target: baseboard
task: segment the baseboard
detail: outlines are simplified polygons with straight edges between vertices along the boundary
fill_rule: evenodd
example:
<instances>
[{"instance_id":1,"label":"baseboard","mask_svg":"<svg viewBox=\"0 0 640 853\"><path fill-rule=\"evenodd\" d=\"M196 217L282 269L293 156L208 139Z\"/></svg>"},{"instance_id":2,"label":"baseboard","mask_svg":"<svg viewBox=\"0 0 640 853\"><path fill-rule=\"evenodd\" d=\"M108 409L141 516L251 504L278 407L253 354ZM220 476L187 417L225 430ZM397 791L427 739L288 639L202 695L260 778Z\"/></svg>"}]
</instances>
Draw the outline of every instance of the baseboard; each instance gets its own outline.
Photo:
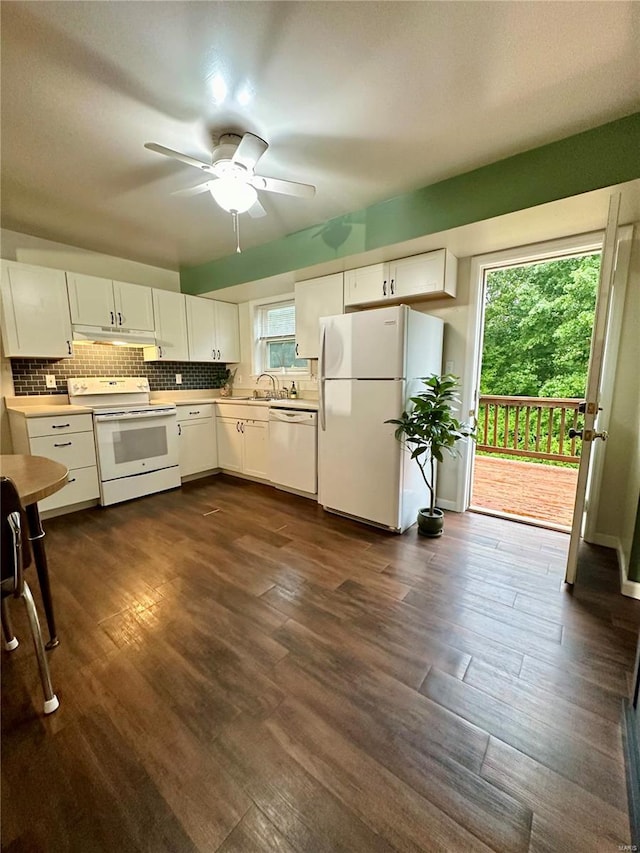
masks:
<instances>
[{"instance_id":1,"label":"baseboard","mask_svg":"<svg viewBox=\"0 0 640 853\"><path fill-rule=\"evenodd\" d=\"M589 541L594 544L613 549L616 553L620 576L620 590L623 595L636 599L640 599L640 582L633 581L628 578L628 567L626 558L619 537L606 534L595 533Z\"/></svg>"},{"instance_id":2,"label":"baseboard","mask_svg":"<svg viewBox=\"0 0 640 853\"><path fill-rule=\"evenodd\" d=\"M634 716L638 713L627 699L623 699L622 721L623 743L627 783L630 828L631 832L631 850L640 850L640 746L637 735L637 724Z\"/></svg>"},{"instance_id":3,"label":"baseboard","mask_svg":"<svg viewBox=\"0 0 640 853\"><path fill-rule=\"evenodd\" d=\"M214 475L221 473L221 468L215 468L192 474L181 477L181 481L183 484Z\"/></svg>"}]
</instances>

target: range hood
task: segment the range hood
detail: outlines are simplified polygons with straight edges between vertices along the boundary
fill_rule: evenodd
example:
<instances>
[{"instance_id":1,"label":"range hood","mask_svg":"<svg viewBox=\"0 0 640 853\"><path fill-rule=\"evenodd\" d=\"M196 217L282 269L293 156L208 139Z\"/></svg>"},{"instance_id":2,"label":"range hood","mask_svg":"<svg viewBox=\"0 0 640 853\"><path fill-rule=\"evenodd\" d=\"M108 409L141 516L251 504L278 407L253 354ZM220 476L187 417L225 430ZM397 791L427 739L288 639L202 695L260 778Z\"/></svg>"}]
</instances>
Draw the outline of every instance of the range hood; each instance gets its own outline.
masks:
<instances>
[{"instance_id":1,"label":"range hood","mask_svg":"<svg viewBox=\"0 0 640 853\"><path fill-rule=\"evenodd\" d=\"M138 347L155 345L155 333L150 331L120 328L79 325L72 325L73 341L83 343L98 343Z\"/></svg>"}]
</instances>

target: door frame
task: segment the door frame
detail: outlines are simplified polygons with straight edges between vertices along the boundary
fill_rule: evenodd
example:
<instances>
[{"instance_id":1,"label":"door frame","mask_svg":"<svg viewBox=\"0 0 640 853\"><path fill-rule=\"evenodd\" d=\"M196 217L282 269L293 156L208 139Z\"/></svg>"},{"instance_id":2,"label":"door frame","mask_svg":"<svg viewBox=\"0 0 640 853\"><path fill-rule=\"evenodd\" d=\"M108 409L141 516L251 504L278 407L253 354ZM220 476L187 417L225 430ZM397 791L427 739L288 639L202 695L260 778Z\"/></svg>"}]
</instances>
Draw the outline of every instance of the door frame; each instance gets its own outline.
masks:
<instances>
[{"instance_id":1,"label":"door frame","mask_svg":"<svg viewBox=\"0 0 640 853\"><path fill-rule=\"evenodd\" d=\"M469 343L466 354L461 395L462 409L471 419L476 416L483 343L485 275L488 271L567 256L603 251L604 229L599 230L471 257L469 313L466 338ZM618 228L618 242L619 256L614 287L614 299L607 334L607 354L603 364L602 383L609 393L606 402L610 405L614 382L633 230L633 226L627 225ZM456 496L456 511L466 511L470 506L476 442L468 441L461 446L462 455L458 469ZM592 456L592 473L589 486L594 486L588 505L587 522L594 526L598 508L598 486L601 480L604 454L600 451Z\"/></svg>"}]
</instances>

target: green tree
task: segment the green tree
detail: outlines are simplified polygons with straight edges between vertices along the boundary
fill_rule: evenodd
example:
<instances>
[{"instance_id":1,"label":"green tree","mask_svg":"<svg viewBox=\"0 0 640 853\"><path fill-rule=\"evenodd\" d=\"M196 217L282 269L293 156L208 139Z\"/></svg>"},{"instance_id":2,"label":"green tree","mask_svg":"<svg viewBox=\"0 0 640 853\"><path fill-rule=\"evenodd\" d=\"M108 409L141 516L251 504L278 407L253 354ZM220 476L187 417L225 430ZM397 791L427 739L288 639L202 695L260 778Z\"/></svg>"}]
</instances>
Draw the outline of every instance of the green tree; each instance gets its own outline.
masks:
<instances>
[{"instance_id":1,"label":"green tree","mask_svg":"<svg viewBox=\"0 0 640 853\"><path fill-rule=\"evenodd\" d=\"M579 397L584 396L600 263L600 254L569 258L493 271L487 277L481 394L524 396Z\"/></svg>"}]
</instances>

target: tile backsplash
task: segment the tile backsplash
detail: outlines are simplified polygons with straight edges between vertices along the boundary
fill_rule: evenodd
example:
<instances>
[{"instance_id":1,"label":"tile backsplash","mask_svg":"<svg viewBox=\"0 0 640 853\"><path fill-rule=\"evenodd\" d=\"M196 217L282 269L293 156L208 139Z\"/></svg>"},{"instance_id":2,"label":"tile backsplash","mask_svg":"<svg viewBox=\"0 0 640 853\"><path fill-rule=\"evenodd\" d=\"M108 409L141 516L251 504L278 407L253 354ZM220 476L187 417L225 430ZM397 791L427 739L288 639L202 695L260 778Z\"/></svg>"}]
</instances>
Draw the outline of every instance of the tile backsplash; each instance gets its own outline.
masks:
<instances>
[{"instance_id":1,"label":"tile backsplash","mask_svg":"<svg viewBox=\"0 0 640 853\"><path fill-rule=\"evenodd\" d=\"M141 348L93 344L76 346L74 357L59 360L28 358L30 359L11 359L11 365L16 396L35 395L67 394L67 378L87 376L147 376L152 391L190 390L216 388L224 386L227 375L226 365L222 364L183 362L145 362ZM45 377L48 373L56 376L56 390L46 388ZM182 384L178 386L174 380L177 373L182 374Z\"/></svg>"}]
</instances>

